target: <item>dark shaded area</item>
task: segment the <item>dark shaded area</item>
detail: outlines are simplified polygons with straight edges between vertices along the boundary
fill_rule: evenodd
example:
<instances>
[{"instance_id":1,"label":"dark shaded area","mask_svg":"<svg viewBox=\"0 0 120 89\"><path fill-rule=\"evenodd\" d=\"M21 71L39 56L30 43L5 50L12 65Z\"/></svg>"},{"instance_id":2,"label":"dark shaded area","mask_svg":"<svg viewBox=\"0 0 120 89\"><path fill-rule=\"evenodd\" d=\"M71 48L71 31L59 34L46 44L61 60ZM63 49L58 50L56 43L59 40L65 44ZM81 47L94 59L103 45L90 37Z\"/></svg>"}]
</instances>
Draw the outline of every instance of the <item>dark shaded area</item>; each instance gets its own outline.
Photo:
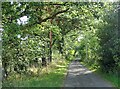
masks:
<instances>
[{"instance_id":1,"label":"dark shaded area","mask_svg":"<svg viewBox=\"0 0 120 89\"><path fill-rule=\"evenodd\" d=\"M47 66L46 58L44 57L42 57L42 66Z\"/></svg>"}]
</instances>

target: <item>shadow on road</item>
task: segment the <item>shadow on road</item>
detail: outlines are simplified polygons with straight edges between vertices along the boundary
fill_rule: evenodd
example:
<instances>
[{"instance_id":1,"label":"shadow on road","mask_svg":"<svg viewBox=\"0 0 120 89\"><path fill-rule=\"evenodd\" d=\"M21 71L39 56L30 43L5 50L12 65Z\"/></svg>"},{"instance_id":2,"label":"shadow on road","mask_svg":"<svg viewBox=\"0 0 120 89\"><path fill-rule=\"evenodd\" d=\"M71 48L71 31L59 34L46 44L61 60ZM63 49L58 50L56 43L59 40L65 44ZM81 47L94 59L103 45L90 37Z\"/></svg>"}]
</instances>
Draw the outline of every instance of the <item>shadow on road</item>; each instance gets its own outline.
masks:
<instances>
[{"instance_id":1,"label":"shadow on road","mask_svg":"<svg viewBox=\"0 0 120 89\"><path fill-rule=\"evenodd\" d=\"M97 88L102 89L106 88L105 89L109 88L110 89L117 89L115 88L108 82L103 79L98 75L89 70L81 64L80 63L78 60L74 60L76 61L72 61L69 66L68 71L64 84L64 89L69 89L67 88L72 89L84 89L88 88L88 87L92 89L95 88L95 89Z\"/></svg>"}]
</instances>

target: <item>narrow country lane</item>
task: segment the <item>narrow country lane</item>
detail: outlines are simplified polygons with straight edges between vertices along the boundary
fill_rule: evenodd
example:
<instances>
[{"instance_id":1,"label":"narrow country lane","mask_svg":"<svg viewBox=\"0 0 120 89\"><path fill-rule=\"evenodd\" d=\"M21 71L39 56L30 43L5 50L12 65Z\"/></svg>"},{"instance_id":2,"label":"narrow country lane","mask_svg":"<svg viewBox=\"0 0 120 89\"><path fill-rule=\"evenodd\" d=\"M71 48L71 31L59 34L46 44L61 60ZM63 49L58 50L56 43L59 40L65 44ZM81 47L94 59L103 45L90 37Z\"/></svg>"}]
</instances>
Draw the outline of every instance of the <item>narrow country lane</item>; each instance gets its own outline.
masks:
<instances>
[{"instance_id":1,"label":"narrow country lane","mask_svg":"<svg viewBox=\"0 0 120 89\"><path fill-rule=\"evenodd\" d=\"M114 88L113 88L111 84L110 83L106 81L98 75L97 75L93 73L91 72L93 71L91 71L86 68L81 64L79 63L81 62L76 61L72 61L69 66L68 71L68 73L65 80L64 87L73 87L71 88L76 89L76 87L102 87L100 88L105 87L107 88L108 87L111 89L116 89Z\"/></svg>"}]
</instances>

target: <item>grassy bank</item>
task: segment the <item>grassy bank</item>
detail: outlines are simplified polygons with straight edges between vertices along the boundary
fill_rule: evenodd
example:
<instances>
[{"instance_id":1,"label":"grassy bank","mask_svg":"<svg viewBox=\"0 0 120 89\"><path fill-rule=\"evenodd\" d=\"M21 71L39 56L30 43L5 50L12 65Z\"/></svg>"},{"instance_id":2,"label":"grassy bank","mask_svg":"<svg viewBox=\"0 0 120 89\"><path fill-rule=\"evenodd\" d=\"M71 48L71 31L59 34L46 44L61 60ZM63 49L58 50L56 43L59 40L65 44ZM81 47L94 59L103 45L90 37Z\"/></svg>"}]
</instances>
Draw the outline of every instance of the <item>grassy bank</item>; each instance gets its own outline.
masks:
<instances>
[{"instance_id":1,"label":"grassy bank","mask_svg":"<svg viewBox=\"0 0 120 89\"><path fill-rule=\"evenodd\" d=\"M119 77L120 75L112 73L113 72L109 73L106 73L102 71L98 68L91 66L83 62L80 62L87 67L89 69L95 73L99 75L109 82L114 86L112 87L118 87L116 88L120 89L120 78Z\"/></svg>"},{"instance_id":2,"label":"grassy bank","mask_svg":"<svg viewBox=\"0 0 120 89\"><path fill-rule=\"evenodd\" d=\"M119 82L120 84L120 79L119 79L117 74L111 73L106 73L99 70L97 70L94 72L100 75L100 76L112 83L113 86L118 88L119 89L120 89Z\"/></svg>"},{"instance_id":3,"label":"grassy bank","mask_svg":"<svg viewBox=\"0 0 120 89\"><path fill-rule=\"evenodd\" d=\"M3 86L6 87L62 87L63 85L64 79L67 72L67 67L68 63L69 62L65 61L61 60L63 61L54 62L49 65L45 68L43 68L40 75L39 76L35 76L21 75L16 75L17 77L14 76L14 75L9 78L9 79L4 81Z\"/></svg>"}]
</instances>

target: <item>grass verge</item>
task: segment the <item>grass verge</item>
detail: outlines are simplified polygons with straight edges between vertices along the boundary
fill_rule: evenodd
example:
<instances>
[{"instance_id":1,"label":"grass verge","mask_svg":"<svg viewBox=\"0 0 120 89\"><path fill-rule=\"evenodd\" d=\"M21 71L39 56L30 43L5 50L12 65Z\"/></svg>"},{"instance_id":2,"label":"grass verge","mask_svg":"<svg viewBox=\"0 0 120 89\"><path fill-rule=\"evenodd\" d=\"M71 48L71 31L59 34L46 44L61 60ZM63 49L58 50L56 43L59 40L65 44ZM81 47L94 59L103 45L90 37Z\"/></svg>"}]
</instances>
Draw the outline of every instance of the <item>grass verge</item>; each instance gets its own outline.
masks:
<instances>
[{"instance_id":1,"label":"grass verge","mask_svg":"<svg viewBox=\"0 0 120 89\"><path fill-rule=\"evenodd\" d=\"M100 76L112 83L113 86L118 88L119 89L120 89L120 88L119 84L120 80L118 77L119 76L113 73L108 73L102 72L102 71L98 69L99 70L97 70L94 72L100 75Z\"/></svg>"},{"instance_id":2,"label":"grass verge","mask_svg":"<svg viewBox=\"0 0 120 89\"><path fill-rule=\"evenodd\" d=\"M113 72L109 73L106 73L102 71L98 68L96 68L87 64L83 62L80 63L86 66L84 67L86 67L90 70L104 78L106 80L110 82L113 86L114 87L118 87L116 88L120 89L120 78L119 77L120 75L112 73Z\"/></svg>"},{"instance_id":3,"label":"grass verge","mask_svg":"<svg viewBox=\"0 0 120 89\"><path fill-rule=\"evenodd\" d=\"M17 75L17 77L11 76L13 77L10 77L7 81L6 79L3 83L3 87L60 87L58 88L62 87L64 80L65 77L67 73L68 61L67 61L61 60L63 61L53 62L49 65L48 64L47 68L43 68L41 74L39 76L35 76L21 75Z\"/></svg>"}]
</instances>

